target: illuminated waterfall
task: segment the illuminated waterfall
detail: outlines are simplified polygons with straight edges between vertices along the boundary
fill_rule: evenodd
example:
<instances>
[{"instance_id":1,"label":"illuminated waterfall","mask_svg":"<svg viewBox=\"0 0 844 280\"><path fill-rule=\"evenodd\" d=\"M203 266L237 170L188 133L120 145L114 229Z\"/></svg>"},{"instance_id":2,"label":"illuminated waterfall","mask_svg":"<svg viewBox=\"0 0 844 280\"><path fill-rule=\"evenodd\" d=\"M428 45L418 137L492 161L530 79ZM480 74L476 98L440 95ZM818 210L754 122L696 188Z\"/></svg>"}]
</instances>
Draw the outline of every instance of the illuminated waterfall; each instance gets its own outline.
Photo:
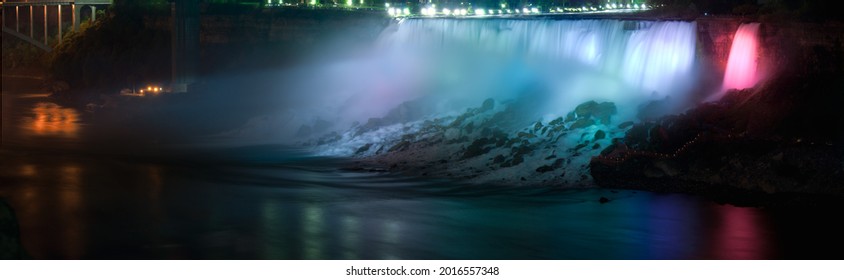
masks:
<instances>
[{"instance_id":1,"label":"illuminated waterfall","mask_svg":"<svg viewBox=\"0 0 844 280\"><path fill-rule=\"evenodd\" d=\"M303 69L285 83L288 88L289 122L285 124L285 133L294 136L302 125L311 125L314 119L326 120L339 128L366 123L372 118L381 118L402 104L413 101L415 108L403 108L404 123L424 118L459 114L491 97L498 102L519 101L532 104L530 109L513 118L521 122L549 121L570 112L578 105L588 101L613 102L618 108L619 119L631 119L642 104L652 100L661 100L671 97L664 111L680 109L697 81L696 48L696 23L678 21L578 20L530 19L460 19L429 18L425 19L403 19L383 30L372 50L349 59L316 64Z\"/></svg>"},{"instance_id":2,"label":"illuminated waterfall","mask_svg":"<svg viewBox=\"0 0 844 280\"><path fill-rule=\"evenodd\" d=\"M674 21L662 22L606 20L512 20L406 19L399 23L396 31L382 40L393 48L402 50L439 48L449 50L460 49L485 53L496 59L514 55L529 59L553 61L557 65L540 71L565 72L592 71L616 80L639 91L634 93L657 98L682 93L688 85L695 61L696 33L695 23ZM635 94L632 92L625 92L621 94Z\"/></svg>"},{"instance_id":3,"label":"illuminated waterfall","mask_svg":"<svg viewBox=\"0 0 844 280\"><path fill-rule=\"evenodd\" d=\"M723 83L723 90L752 88L758 81L757 72L757 43L757 35L760 25L759 23L750 23L748 24L742 24L737 31L734 38L730 52Z\"/></svg>"}]
</instances>

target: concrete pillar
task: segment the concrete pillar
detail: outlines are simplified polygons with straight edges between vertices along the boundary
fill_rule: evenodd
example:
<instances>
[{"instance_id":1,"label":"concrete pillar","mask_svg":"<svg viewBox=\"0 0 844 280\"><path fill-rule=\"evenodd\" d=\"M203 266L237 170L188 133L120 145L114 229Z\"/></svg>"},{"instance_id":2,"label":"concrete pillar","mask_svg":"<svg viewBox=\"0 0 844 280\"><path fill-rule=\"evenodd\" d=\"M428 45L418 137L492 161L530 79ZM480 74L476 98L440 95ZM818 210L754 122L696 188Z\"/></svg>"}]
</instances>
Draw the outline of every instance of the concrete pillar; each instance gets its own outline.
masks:
<instances>
[{"instance_id":1,"label":"concrete pillar","mask_svg":"<svg viewBox=\"0 0 844 280\"><path fill-rule=\"evenodd\" d=\"M58 23L57 21L58 31L58 44L61 44L62 40L62 18L61 11L62 5L58 3L57 8L58 13L57 15Z\"/></svg>"},{"instance_id":2,"label":"concrete pillar","mask_svg":"<svg viewBox=\"0 0 844 280\"><path fill-rule=\"evenodd\" d=\"M47 5L44 5L44 11L43 15L44 21L44 44L49 46L48 41L48 20L47 15L48 17L48 12Z\"/></svg>"},{"instance_id":3,"label":"concrete pillar","mask_svg":"<svg viewBox=\"0 0 844 280\"><path fill-rule=\"evenodd\" d=\"M76 31L78 29L78 25L79 21L78 20L78 12L77 8L75 4L71 4L72 10L71 8L72 16L72 30Z\"/></svg>"},{"instance_id":4,"label":"concrete pillar","mask_svg":"<svg viewBox=\"0 0 844 280\"><path fill-rule=\"evenodd\" d=\"M29 37L34 39L34 22L33 15L34 17L33 9L34 11L34 6L30 5L29 8L29 29L30 33Z\"/></svg>"},{"instance_id":5,"label":"concrete pillar","mask_svg":"<svg viewBox=\"0 0 844 280\"><path fill-rule=\"evenodd\" d=\"M96 6L92 5L90 6L91 10L91 22L97 21L96 20Z\"/></svg>"}]
</instances>

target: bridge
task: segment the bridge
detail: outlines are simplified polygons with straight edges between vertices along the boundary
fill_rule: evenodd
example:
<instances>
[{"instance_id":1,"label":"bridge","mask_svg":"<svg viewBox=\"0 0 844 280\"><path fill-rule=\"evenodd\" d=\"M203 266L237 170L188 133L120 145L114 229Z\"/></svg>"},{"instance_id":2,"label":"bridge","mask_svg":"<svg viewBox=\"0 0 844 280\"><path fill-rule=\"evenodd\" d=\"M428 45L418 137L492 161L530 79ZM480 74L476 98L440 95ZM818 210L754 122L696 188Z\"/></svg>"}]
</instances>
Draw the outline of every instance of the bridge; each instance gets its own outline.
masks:
<instances>
[{"instance_id":1,"label":"bridge","mask_svg":"<svg viewBox=\"0 0 844 280\"><path fill-rule=\"evenodd\" d=\"M112 4L114 0L13 0L9 1L3 0L0 4L2 11L2 32L16 37L48 52L52 50L51 43L51 35L55 44L61 44L64 32L68 27L67 22L72 30L78 30L79 26L86 15L88 20L92 22L96 20L97 7L105 8ZM50 25L56 26L51 30Z\"/></svg>"}]
</instances>

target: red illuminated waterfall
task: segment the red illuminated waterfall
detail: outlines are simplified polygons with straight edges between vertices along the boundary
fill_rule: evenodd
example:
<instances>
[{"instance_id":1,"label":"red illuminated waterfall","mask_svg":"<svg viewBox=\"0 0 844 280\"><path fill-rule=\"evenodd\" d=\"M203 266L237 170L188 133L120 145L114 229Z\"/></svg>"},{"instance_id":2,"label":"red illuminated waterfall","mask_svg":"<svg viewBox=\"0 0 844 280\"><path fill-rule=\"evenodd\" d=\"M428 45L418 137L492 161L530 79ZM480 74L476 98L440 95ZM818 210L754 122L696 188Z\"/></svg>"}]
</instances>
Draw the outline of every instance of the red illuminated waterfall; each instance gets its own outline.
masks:
<instances>
[{"instance_id":1,"label":"red illuminated waterfall","mask_svg":"<svg viewBox=\"0 0 844 280\"><path fill-rule=\"evenodd\" d=\"M757 35L760 23L750 23L748 24L742 24L737 31L734 38L730 52L723 83L723 89L743 89L752 87L758 82L757 71Z\"/></svg>"}]
</instances>

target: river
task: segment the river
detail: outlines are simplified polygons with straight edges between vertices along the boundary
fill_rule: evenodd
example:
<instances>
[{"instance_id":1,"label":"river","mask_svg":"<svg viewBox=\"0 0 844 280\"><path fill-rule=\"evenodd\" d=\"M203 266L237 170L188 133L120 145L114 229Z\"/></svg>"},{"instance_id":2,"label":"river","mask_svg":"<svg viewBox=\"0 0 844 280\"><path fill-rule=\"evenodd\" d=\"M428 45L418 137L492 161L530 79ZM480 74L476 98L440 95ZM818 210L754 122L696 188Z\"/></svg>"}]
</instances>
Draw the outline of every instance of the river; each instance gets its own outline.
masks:
<instances>
[{"instance_id":1,"label":"river","mask_svg":"<svg viewBox=\"0 0 844 280\"><path fill-rule=\"evenodd\" d=\"M842 258L844 229L835 226L832 213L795 209L763 209L723 205L695 196L624 190L472 185L446 180L408 178L395 173L346 171L350 159L309 157L305 153L273 144L215 148L189 144L150 146L154 137L138 131L132 122L101 121L95 113L62 105L43 91L10 90L4 85L0 158L0 195L12 205L19 221L23 246L30 257L37 259L801 259ZM611 199L606 203L598 202L602 196Z\"/></svg>"}]
</instances>

